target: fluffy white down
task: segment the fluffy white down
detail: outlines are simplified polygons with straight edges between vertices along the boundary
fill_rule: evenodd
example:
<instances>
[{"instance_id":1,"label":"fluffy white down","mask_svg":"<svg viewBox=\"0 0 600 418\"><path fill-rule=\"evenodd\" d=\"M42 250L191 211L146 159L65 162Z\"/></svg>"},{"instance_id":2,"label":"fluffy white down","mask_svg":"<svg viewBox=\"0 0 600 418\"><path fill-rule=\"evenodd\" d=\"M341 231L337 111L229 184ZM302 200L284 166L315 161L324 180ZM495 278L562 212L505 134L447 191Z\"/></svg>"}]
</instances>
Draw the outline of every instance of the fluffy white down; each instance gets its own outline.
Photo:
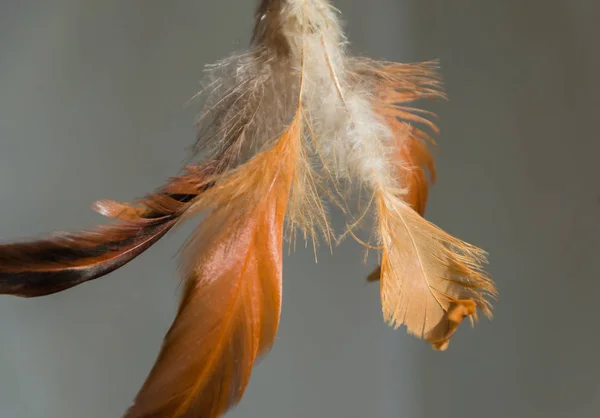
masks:
<instances>
[{"instance_id":1,"label":"fluffy white down","mask_svg":"<svg viewBox=\"0 0 600 418\"><path fill-rule=\"evenodd\" d=\"M380 121L373 109L367 91L361 91L347 79L345 46L346 42L338 17L338 11L326 0L289 0L282 11L284 26L283 30L299 63L303 59L304 81L303 100L304 108L309 120L311 132L316 140L319 153L334 174L339 178L357 178L373 188L386 187L393 185L392 177L389 171L387 144L391 141L392 136L388 127Z\"/></svg>"}]
</instances>

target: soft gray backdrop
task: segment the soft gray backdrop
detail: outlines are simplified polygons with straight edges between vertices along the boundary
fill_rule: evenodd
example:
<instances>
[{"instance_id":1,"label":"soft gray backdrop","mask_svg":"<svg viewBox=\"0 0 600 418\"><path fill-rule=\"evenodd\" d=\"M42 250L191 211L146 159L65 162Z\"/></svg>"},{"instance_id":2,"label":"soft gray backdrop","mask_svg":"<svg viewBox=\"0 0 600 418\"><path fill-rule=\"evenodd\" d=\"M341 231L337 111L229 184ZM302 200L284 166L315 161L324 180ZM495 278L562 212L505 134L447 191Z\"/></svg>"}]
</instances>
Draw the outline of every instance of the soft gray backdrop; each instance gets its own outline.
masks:
<instances>
[{"instance_id":1,"label":"soft gray backdrop","mask_svg":"<svg viewBox=\"0 0 600 418\"><path fill-rule=\"evenodd\" d=\"M440 58L451 102L433 106L440 115L439 181L433 191L427 217L449 231L490 251L491 271L501 291L493 322L483 320L475 329L461 328L446 353L434 353L426 344L387 327L381 319L377 285L366 286L363 279L373 265L361 265L362 249L349 241L336 249L334 258L324 252L315 266L311 250L301 250L285 259L283 315L278 340L271 354L256 369L245 397L230 417L325 418L333 417L408 418L590 418L600 416L599 347L600 241L600 145L596 121L600 108L599 2L580 0L483 1L479 0L340 0L335 3L344 12L350 39L358 52L391 60L412 61ZM129 200L152 189L178 170L193 140L196 106L183 106L196 91L203 66L246 46L252 22L253 0L153 0L1 0L0 13L0 239L7 240L93 225L103 219L87 208L97 198ZM29 301L0 296L0 418L116 418L127 408L151 367L177 306L177 279L174 256L192 224L165 239L134 262L107 277L54 296Z\"/></svg>"}]
</instances>

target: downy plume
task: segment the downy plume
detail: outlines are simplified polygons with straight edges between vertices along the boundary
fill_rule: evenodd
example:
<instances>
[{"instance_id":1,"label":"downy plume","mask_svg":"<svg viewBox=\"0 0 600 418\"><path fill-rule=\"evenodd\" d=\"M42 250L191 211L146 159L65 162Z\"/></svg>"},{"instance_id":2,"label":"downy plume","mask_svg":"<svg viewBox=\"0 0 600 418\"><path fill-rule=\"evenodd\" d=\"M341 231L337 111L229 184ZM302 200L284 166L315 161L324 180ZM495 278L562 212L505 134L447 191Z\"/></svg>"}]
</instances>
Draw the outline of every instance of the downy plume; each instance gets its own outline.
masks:
<instances>
[{"instance_id":1,"label":"downy plume","mask_svg":"<svg viewBox=\"0 0 600 418\"><path fill-rule=\"evenodd\" d=\"M329 0L262 0L258 8L250 50L210 66L203 93L205 108L198 121L196 152L203 159L150 195L133 203L98 201L93 208L117 221L112 225L78 233L65 233L41 240L0 245L0 293L24 297L40 296L58 292L107 274L135 258L175 226L202 213L206 215L185 246L181 266L185 285L179 308L154 367L125 417L218 417L240 402L256 362L271 349L280 319L282 279L282 247L286 236L294 241L297 230L316 244L321 237L329 246L334 237L328 222L327 200L347 207L357 189L368 208L357 218L372 220L382 263L367 279L380 282L382 310L385 321L431 343L435 349L445 349L463 318L476 319L478 310L491 317L491 302L497 290L483 270L486 252L448 234L424 218L430 185L435 181L436 167L429 146L436 143L427 132L438 133L427 112L411 107L416 100L444 98L435 63L401 64L350 56L338 13Z\"/></svg>"}]
</instances>

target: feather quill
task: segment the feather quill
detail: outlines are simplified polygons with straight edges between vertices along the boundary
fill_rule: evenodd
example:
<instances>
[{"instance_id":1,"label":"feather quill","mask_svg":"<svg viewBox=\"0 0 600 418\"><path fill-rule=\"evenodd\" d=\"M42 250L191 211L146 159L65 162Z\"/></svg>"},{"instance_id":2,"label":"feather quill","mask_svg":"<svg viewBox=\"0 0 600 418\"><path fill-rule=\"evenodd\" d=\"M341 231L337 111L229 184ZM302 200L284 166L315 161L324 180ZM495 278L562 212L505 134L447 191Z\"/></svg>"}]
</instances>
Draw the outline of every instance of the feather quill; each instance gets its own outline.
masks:
<instances>
[{"instance_id":1,"label":"feather quill","mask_svg":"<svg viewBox=\"0 0 600 418\"><path fill-rule=\"evenodd\" d=\"M435 63L400 64L350 56L337 9L327 0L260 0L249 51L224 60L210 67L205 89L206 106L199 119L195 152L203 161L136 203L96 202L95 210L117 220L113 226L31 242L0 245L0 293L28 297L51 294L105 275L135 258L176 225L203 212L206 216L184 248L182 268L184 288L180 306L156 362L125 417L220 417L241 400L256 362L271 349L279 325L282 278L282 248L286 235L293 240L298 229L315 243L321 235L329 245L333 234L327 216L326 196L344 208L357 188L368 204L360 220L372 215L382 263L367 279L379 282L384 320L394 327L405 326L408 332L431 343L435 349L445 349L463 318L476 319L478 310L491 317L491 300L496 294L495 286L485 273L486 252L451 235L424 219L430 185L436 180L436 167L429 145L436 145L428 131L438 133L429 113L411 106L417 100L445 98Z\"/></svg>"}]
</instances>

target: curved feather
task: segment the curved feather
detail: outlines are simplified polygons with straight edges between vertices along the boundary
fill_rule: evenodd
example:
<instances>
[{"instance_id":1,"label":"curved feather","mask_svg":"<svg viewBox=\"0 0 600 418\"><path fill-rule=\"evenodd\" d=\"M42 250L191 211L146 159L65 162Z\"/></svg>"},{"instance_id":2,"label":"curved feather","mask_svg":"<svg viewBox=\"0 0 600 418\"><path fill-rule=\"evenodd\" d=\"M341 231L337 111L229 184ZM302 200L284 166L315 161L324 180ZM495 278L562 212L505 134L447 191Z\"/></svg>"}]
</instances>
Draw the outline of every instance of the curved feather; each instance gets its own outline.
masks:
<instances>
[{"instance_id":1,"label":"curved feather","mask_svg":"<svg viewBox=\"0 0 600 418\"><path fill-rule=\"evenodd\" d=\"M187 172L181 176L173 178L159 190L133 205L107 201L95 202L94 209L100 213L121 220L114 225L101 227L87 231L57 233L47 239L18 243L8 243L0 245L0 294L4 294L25 297L38 297L59 292L108 274L131 261L153 245L172 228L197 197L207 187L204 180L210 166L202 168L188 168Z\"/></svg>"},{"instance_id":2,"label":"curved feather","mask_svg":"<svg viewBox=\"0 0 600 418\"><path fill-rule=\"evenodd\" d=\"M407 191L401 198L420 215L424 216L427 204L430 184L436 181L436 164L427 143L435 145L435 141L427 133L410 123L413 122L422 124L437 132L437 126L417 113L427 113L417 109L405 107L405 104L423 98L443 97L433 63L411 64L380 63L362 59L355 64L357 73L372 80L375 92L374 107L390 129L393 136L393 151L391 157L395 170L396 179L400 187ZM366 279L370 282L380 280L382 266L378 266Z\"/></svg>"},{"instance_id":3,"label":"curved feather","mask_svg":"<svg viewBox=\"0 0 600 418\"><path fill-rule=\"evenodd\" d=\"M484 251L450 235L423 218L426 205L429 185L426 172L430 174L432 183L435 179L435 164L426 143L435 143L428 134L414 125L422 125L438 133L436 125L427 118L430 113L406 105L419 99L444 98L440 82L431 63L417 64L398 64L359 59L353 62L354 71L372 91L372 106L390 131L392 152L389 159L392 169L393 181L373 183L373 188L377 209L379 235L382 251L382 264L368 276L369 281L380 281L382 307L385 320L395 327L406 326L409 333L427 340L437 349L446 349L452 335L465 317L476 319L478 310L491 317L491 305L487 299L496 294L495 286L482 269L487 257Z\"/></svg>"},{"instance_id":4,"label":"curved feather","mask_svg":"<svg viewBox=\"0 0 600 418\"><path fill-rule=\"evenodd\" d=\"M372 80L375 93L374 106L376 111L383 119L391 131L393 138L394 151L391 159L396 169L396 176L400 187L408 191L402 198L420 215L424 215L427 202L429 185L434 183L436 178L436 169L434 159L427 145L429 143L435 145L435 141L424 131L414 126L414 122L423 125L437 133L439 129L433 122L420 114L434 115L419 109L405 106L415 100L445 97L441 89L441 83L435 71L435 63L407 64L381 63L368 60L357 66L358 71ZM427 172L431 178L427 180Z\"/></svg>"},{"instance_id":5,"label":"curved feather","mask_svg":"<svg viewBox=\"0 0 600 418\"><path fill-rule=\"evenodd\" d=\"M126 414L126 418L155 416L216 418L239 402L249 381L252 369L258 357L268 351L274 341L280 317L283 225L294 172L294 166L299 155L301 128L300 111L274 147L256 156L206 193L199 206L212 208L195 237L186 247L184 268L185 288L178 313L166 337L157 362L132 406Z\"/></svg>"},{"instance_id":6,"label":"curved feather","mask_svg":"<svg viewBox=\"0 0 600 418\"><path fill-rule=\"evenodd\" d=\"M461 320L466 317L476 318L476 308L491 317L491 305L486 297L495 295L496 291L494 284L482 270L486 255L484 251L454 237L427 221L402 200L387 190L378 190L377 197L380 236L383 247L381 270L381 295L384 317L388 323L397 327L404 325L410 333L428 341L437 349L444 350Z\"/></svg>"}]
</instances>

